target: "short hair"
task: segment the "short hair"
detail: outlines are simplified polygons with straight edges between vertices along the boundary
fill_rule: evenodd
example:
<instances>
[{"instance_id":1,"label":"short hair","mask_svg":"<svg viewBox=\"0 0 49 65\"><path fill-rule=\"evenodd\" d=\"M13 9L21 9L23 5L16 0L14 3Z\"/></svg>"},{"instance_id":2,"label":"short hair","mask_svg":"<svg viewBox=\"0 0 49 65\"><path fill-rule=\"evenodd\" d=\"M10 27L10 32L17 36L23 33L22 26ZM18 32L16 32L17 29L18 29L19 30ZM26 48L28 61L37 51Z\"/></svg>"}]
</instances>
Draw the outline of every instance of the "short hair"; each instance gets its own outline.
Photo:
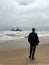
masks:
<instances>
[{"instance_id":1,"label":"short hair","mask_svg":"<svg viewBox=\"0 0 49 65\"><path fill-rule=\"evenodd\" d=\"M32 31L35 31L37 29L33 28L32 27Z\"/></svg>"}]
</instances>

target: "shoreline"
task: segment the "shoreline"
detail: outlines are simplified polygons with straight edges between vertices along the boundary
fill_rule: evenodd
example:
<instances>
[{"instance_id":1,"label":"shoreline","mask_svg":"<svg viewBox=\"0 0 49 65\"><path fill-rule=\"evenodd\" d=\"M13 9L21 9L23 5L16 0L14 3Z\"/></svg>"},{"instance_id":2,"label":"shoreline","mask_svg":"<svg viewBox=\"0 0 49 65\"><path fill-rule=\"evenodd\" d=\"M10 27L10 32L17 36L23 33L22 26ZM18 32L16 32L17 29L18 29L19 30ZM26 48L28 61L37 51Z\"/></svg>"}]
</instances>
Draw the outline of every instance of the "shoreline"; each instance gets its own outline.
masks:
<instances>
[{"instance_id":1,"label":"shoreline","mask_svg":"<svg viewBox=\"0 0 49 65\"><path fill-rule=\"evenodd\" d=\"M29 43L27 38L22 38L24 39L20 39L8 40L0 42L0 51L5 51L8 50L6 51L10 50L14 50L26 48L29 48ZM39 45L44 45L49 43L49 37L43 37L45 38L41 37L43 38L39 38L40 42Z\"/></svg>"}]
</instances>

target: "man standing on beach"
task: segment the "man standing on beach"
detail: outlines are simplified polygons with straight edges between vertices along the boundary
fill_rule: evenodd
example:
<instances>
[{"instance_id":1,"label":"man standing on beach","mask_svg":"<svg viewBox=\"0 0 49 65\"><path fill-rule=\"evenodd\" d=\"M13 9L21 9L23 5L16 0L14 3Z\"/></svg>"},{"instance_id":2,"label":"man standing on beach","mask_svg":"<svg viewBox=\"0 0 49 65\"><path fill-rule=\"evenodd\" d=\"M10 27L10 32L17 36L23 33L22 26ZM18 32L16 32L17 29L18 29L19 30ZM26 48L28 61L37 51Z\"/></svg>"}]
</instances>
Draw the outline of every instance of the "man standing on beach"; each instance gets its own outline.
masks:
<instances>
[{"instance_id":1,"label":"man standing on beach","mask_svg":"<svg viewBox=\"0 0 49 65\"><path fill-rule=\"evenodd\" d=\"M35 32L35 28L32 28L32 31L29 35L28 40L30 44L30 53L29 58L31 58L31 55L33 60L34 58L35 51L36 49L37 44L38 46L39 40L37 33Z\"/></svg>"}]
</instances>

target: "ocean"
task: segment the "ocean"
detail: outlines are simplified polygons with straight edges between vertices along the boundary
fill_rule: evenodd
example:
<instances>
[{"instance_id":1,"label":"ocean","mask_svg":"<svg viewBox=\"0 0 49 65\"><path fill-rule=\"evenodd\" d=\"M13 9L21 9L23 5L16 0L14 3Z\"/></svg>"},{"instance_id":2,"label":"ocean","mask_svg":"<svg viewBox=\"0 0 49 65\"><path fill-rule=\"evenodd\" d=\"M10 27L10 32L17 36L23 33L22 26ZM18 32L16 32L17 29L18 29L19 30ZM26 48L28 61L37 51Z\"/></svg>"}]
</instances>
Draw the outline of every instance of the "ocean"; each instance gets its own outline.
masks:
<instances>
[{"instance_id":1,"label":"ocean","mask_svg":"<svg viewBox=\"0 0 49 65\"><path fill-rule=\"evenodd\" d=\"M28 37L28 36L31 31L0 31L0 41L12 40L17 39L22 39ZM49 31L35 31L38 33L38 37L49 37Z\"/></svg>"}]
</instances>

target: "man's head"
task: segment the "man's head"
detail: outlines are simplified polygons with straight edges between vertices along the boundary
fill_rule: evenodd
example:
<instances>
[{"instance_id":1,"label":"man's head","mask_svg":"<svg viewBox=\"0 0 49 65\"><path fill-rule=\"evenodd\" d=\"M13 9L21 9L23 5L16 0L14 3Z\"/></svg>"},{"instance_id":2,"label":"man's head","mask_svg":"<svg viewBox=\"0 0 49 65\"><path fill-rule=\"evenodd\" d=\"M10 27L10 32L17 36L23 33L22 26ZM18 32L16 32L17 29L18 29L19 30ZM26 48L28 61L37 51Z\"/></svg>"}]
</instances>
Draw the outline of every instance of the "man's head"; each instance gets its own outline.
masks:
<instances>
[{"instance_id":1,"label":"man's head","mask_svg":"<svg viewBox=\"0 0 49 65\"><path fill-rule=\"evenodd\" d=\"M36 29L34 28L32 28L32 32L35 32Z\"/></svg>"}]
</instances>

